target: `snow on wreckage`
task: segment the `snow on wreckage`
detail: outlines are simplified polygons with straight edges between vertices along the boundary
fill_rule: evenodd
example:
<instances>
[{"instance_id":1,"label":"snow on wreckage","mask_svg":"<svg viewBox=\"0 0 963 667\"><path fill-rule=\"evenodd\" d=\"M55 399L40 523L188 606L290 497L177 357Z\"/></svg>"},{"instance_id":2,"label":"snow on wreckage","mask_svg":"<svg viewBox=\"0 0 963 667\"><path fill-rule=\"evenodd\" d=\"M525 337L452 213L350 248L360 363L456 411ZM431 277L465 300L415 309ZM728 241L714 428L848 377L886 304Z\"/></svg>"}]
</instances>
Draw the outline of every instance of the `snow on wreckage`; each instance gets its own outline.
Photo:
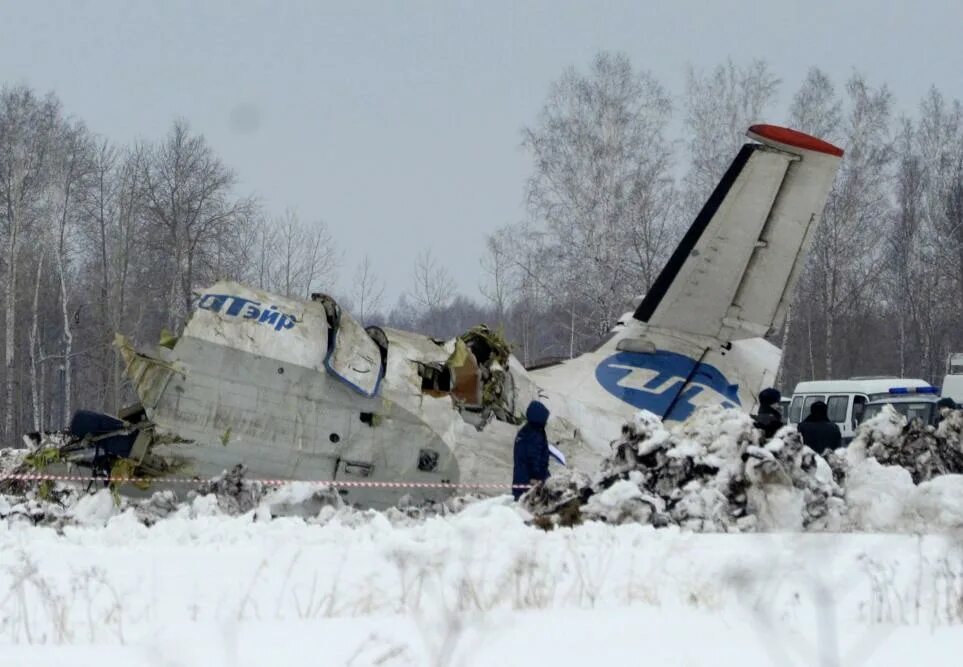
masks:
<instances>
[{"instance_id":1,"label":"snow on wreckage","mask_svg":"<svg viewBox=\"0 0 963 667\"><path fill-rule=\"evenodd\" d=\"M795 531L896 531L921 532L963 529L963 410L948 410L938 428L906 417L889 408L861 425L853 444L821 456L805 445L795 426L784 427L767 443L749 415L736 410L717 407L700 409L687 421L672 428L650 413L642 412L626 426L612 453L593 477L575 471L554 476L522 497L523 506L535 516L534 523L545 528L576 525L586 521L677 526L698 532Z\"/></svg>"}]
</instances>

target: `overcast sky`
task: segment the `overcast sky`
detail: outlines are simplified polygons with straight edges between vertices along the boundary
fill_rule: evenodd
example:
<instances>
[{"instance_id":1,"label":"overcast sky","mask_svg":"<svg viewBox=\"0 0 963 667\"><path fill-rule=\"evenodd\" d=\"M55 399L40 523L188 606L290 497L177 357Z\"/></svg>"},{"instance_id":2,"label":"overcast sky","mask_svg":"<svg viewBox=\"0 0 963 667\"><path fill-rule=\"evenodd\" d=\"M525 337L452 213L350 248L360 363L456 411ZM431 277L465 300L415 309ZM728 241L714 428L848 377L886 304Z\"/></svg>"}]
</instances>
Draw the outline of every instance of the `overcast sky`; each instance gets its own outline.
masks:
<instances>
[{"instance_id":1,"label":"overcast sky","mask_svg":"<svg viewBox=\"0 0 963 667\"><path fill-rule=\"evenodd\" d=\"M292 206L306 219L325 218L346 255L342 286L365 251L375 260L393 298L408 285L411 264L419 248L429 244L465 291L475 295L482 274L479 259L487 232L524 216L523 191L530 164L519 148L521 126L533 122L551 82L569 65L584 67L599 50L625 51L637 67L651 69L676 96L682 94L687 64L710 68L730 56L739 62L765 57L783 81L781 103L772 120L781 121L786 101L811 65L819 65L840 81L856 69L893 88L900 110L911 111L932 83L949 96L963 98L963 4L957 0L889 3L867 0L784 2L683 1L657 2L318 2L271 1L55 2L0 0L0 81L56 92L67 109L96 131L118 141L160 138L176 115L185 117L239 174L242 193L256 193L274 214Z\"/></svg>"}]
</instances>

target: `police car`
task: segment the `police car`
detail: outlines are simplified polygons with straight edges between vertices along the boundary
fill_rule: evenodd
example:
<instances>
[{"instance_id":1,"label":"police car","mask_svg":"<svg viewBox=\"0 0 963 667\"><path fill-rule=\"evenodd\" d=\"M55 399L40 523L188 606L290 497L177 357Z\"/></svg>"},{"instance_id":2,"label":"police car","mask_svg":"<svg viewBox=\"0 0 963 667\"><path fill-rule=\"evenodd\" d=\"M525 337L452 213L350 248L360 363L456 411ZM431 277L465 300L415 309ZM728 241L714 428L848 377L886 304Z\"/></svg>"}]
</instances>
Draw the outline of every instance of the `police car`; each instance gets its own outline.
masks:
<instances>
[{"instance_id":1,"label":"police car","mask_svg":"<svg viewBox=\"0 0 963 667\"><path fill-rule=\"evenodd\" d=\"M840 429L844 444L852 439L859 424L866 419L867 406L881 404L873 409L876 415L884 403L903 403L903 397L918 398L917 402L932 403L934 412L939 390L923 380L891 377L865 377L846 380L810 381L798 383L793 393L788 412L788 423L798 424L809 415L812 404L818 401L826 402L828 409L828 416ZM905 409L910 413L911 409L908 404Z\"/></svg>"},{"instance_id":2,"label":"police car","mask_svg":"<svg viewBox=\"0 0 963 667\"><path fill-rule=\"evenodd\" d=\"M885 406L889 405L908 420L919 419L925 424L935 425L940 414L937 403L940 399L938 387L920 387L916 388L898 387L893 387L885 397L875 399L865 405L860 423L876 416L881 413Z\"/></svg>"}]
</instances>

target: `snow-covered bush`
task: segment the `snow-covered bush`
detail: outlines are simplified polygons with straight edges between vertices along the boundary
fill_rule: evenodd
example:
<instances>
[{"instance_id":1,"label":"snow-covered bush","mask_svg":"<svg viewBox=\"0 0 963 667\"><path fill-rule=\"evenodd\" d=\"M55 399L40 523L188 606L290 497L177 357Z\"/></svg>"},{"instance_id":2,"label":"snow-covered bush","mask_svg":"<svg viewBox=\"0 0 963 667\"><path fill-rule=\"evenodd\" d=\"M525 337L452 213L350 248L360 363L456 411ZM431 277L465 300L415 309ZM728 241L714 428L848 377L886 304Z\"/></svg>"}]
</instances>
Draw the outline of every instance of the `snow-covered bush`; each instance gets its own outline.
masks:
<instances>
[{"instance_id":1,"label":"snow-covered bush","mask_svg":"<svg viewBox=\"0 0 963 667\"><path fill-rule=\"evenodd\" d=\"M963 411L948 412L938 429L910 422L889 408L863 425L850 448L818 454L806 446L795 427L785 427L766 443L749 415L737 410L710 407L701 409L684 423L669 427L645 410L623 427L622 435L594 477L572 472L555 477L523 496L523 504L540 526L569 525L588 520L615 524L640 523L658 526L674 525L698 532L771 531L836 531L840 530L913 531L929 525L942 529L963 526L963 476L950 473L963 473Z\"/></svg>"}]
</instances>

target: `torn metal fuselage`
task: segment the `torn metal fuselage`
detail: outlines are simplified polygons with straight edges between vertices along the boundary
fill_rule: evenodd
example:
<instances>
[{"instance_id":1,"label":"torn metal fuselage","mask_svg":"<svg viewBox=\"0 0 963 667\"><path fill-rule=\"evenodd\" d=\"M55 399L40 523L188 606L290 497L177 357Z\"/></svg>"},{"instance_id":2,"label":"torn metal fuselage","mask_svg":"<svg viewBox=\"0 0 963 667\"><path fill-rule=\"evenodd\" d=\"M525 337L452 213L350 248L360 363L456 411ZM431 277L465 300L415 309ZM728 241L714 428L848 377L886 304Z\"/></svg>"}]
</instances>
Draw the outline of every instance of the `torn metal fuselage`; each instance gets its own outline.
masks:
<instances>
[{"instance_id":1,"label":"torn metal fuselage","mask_svg":"<svg viewBox=\"0 0 963 667\"><path fill-rule=\"evenodd\" d=\"M388 483L492 484L506 487L511 478L513 438L529 401L537 397L537 387L492 331L480 327L457 339L441 342L419 335L386 328L365 329L326 295L317 295L310 301L287 299L225 281L199 293L197 308L174 344L145 354L118 336L126 370L158 440L150 445L152 455L177 456L190 462L190 475L209 477L242 462L254 477L274 479L370 482L371 486L345 486L342 491L347 501L373 507L389 506L407 494L414 502L450 496L452 488L387 487ZM562 418L552 424L554 441L575 441L578 433Z\"/></svg>"},{"instance_id":2,"label":"torn metal fuselage","mask_svg":"<svg viewBox=\"0 0 963 667\"><path fill-rule=\"evenodd\" d=\"M155 426L147 418L143 408L139 403L119 411L117 417L87 410L77 410L65 431L28 433L22 438L28 452L18 469L12 471L14 477L20 474L74 475L77 468L85 472L83 477L100 478L106 483L119 477L162 477L177 473L185 467L185 461L177 455L159 457L152 451L160 442L171 441L170 437L156 433Z\"/></svg>"}]
</instances>

